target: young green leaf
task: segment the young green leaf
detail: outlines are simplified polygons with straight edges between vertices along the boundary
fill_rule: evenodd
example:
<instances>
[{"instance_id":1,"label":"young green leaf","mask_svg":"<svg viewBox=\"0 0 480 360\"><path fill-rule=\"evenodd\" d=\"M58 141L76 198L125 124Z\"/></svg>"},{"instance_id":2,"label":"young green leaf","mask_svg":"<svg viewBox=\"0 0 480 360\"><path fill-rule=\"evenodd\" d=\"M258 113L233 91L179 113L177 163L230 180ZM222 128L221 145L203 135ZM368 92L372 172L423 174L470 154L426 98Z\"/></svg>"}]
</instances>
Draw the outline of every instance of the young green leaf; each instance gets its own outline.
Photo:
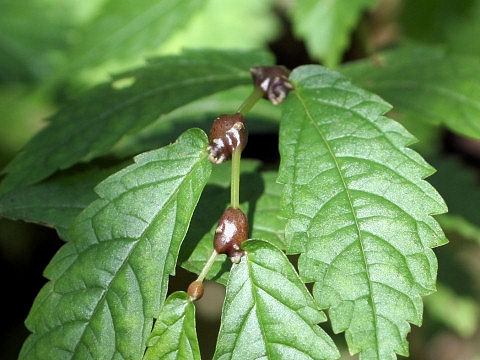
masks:
<instances>
[{"instance_id":1,"label":"young green leaf","mask_svg":"<svg viewBox=\"0 0 480 360\"><path fill-rule=\"evenodd\" d=\"M376 4L378 0L298 0L292 11L292 19L295 33L306 41L306 45L309 52L312 56L324 62L327 67L335 67L340 61L344 51L348 48L350 33L360 19L363 12Z\"/></svg>"},{"instance_id":2,"label":"young green leaf","mask_svg":"<svg viewBox=\"0 0 480 360\"><path fill-rule=\"evenodd\" d=\"M163 42L201 8L202 0L138 0L134 2L126 0L107 0L100 10L98 15L88 23L84 25L77 35L79 40L69 54L72 61L71 69L80 69L107 61L143 56L159 47Z\"/></svg>"},{"instance_id":3,"label":"young green leaf","mask_svg":"<svg viewBox=\"0 0 480 360\"><path fill-rule=\"evenodd\" d=\"M98 185L95 190L101 198L87 207L76 219L71 229L71 241L62 247L45 270L45 275L50 281L41 290L34 303L25 324L32 333L21 350L20 359L61 359L82 358L109 359L113 358L138 359L142 357L154 317L158 316L167 291L168 277L174 273L179 247L186 233L193 211L210 174L211 167L206 149L208 142L206 135L200 129L193 129L186 132L172 145L137 156L134 164L116 173Z\"/></svg>"},{"instance_id":4,"label":"young green leaf","mask_svg":"<svg viewBox=\"0 0 480 360\"><path fill-rule=\"evenodd\" d=\"M21 220L40 224L55 228L62 239L69 240L69 228L75 218L92 202L99 197L94 191L94 187L101 181L121 168L120 165L107 168L92 167L85 171L69 171L39 184L17 188L0 197L0 216L14 220Z\"/></svg>"},{"instance_id":5,"label":"young green leaf","mask_svg":"<svg viewBox=\"0 0 480 360\"><path fill-rule=\"evenodd\" d=\"M172 360L176 359L187 360L201 360L200 353L195 327L195 307L189 299L188 294L184 292L175 292L168 297L163 307L147 342L148 348L143 358L145 360Z\"/></svg>"},{"instance_id":6,"label":"young green leaf","mask_svg":"<svg viewBox=\"0 0 480 360\"><path fill-rule=\"evenodd\" d=\"M269 360L312 359L321 360L339 358L339 353L332 340L317 324L327 319L324 313L319 311L313 299L288 259L282 251L273 245L263 240L249 240L241 246L247 251L247 255L243 257L240 264L233 265L228 282L225 301L222 312L222 320L214 360L245 360L264 359Z\"/></svg>"},{"instance_id":7,"label":"young green leaf","mask_svg":"<svg viewBox=\"0 0 480 360\"><path fill-rule=\"evenodd\" d=\"M341 72L352 79L358 85L379 94L394 105L395 110L397 110L412 123L421 121L436 124L443 124L451 130L465 136L480 139L480 64L477 58L450 54L441 49L432 47L405 47L378 55L378 61L363 60L341 67Z\"/></svg>"},{"instance_id":8,"label":"young green leaf","mask_svg":"<svg viewBox=\"0 0 480 360\"><path fill-rule=\"evenodd\" d=\"M284 237L285 220L280 217L280 199L282 186L276 183L276 172L257 172L260 162L243 159L241 166L240 195L240 207L249 219L251 237L259 238L260 236L281 248L285 248ZM230 198L230 163L225 163L214 167L211 178L204 191L192 219L192 224L180 251L179 264L185 269L196 273L200 272L213 251L213 241L218 221L224 210L229 206ZM231 263L226 256L220 255L216 260L207 277L226 284Z\"/></svg>"},{"instance_id":9,"label":"young green leaf","mask_svg":"<svg viewBox=\"0 0 480 360\"><path fill-rule=\"evenodd\" d=\"M434 292L437 267L436 258L431 248L447 242L442 230L431 215L446 212L446 206L434 188L422 179L432 174L434 170L416 153L405 146L415 140L401 125L383 116L391 107L380 98L354 86L343 76L320 66L302 66L292 72L290 79L295 88L284 103L280 134L281 163L279 181L285 184L282 203L288 221L285 234L289 253L301 253L298 265L300 274L306 282L314 282L314 295L321 308L329 308L333 330L337 333L345 331L350 353L359 353L362 360L388 360L396 358L395 353L408 356L406 336L410 328L408 321L420 326L422 318L422 296Z\"/></svg>"},{"instance_id":10,"label":"young green leaf","mask_svg":"<svg viewBox=\"0 0 480 360\"><path fill-rule=\"evenodd\" d=\"M145 67L119 75L112 82L95 87L52 117L50 124L33 138L4 170L7 175L0 187L0 194L14 187L39 182L59 169L65 169L82 160L96 157L108 151L124 134L137 132L163 114L167 113L187 103L213 93L240 85L251 83L249 67L264 63L271 63L272 59L268 54L262 52L222 51L198 51L185 51L180 56L169 56L151 60Z\"/></svg>"}]
</instances>

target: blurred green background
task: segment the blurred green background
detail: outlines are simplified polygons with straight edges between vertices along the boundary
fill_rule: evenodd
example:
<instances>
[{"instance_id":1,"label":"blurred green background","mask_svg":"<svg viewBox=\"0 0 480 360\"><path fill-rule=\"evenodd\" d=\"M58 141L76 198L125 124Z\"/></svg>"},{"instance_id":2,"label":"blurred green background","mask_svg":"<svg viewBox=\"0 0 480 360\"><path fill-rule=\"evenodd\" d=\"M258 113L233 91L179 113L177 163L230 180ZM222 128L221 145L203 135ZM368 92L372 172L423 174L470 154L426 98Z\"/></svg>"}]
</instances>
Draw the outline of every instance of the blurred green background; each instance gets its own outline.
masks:
<instances>
[{"instance_id":1,"label":"blurred green background","mask_svg":"<svg viewBox=\"0 0 480 360\"><path fill-rule=\"evenodd\" d=\"M392 0L338 1L337 11L325 0L325 9L318 11L321 1L262 0L0 0L0 168L4 167L29 139L45 125L45 119L89 87L109 79L111 74L140 65L150 56L178 53L182 48L265 48L273 52L278 62L291 68L308 63L320 63L342 70L344 63L364 58L401 45L439 46L449 54L469 57L480 63L480 0ZM447 201L450 213L439 218L451 243L435 251L439 258L438 292L425 299L424 327L414 327L409 337L411 344L411 358L419 360L480 360L480 316L480 141L463 137L437 125L438 120L422 121L394 110L390 115L402 122L420 141L414 147L439 171L429 179ZM35 296L45 282L42 271L63 242L53 229L0 218L0 269L3 276L3 317L0 340L0 359L15 359L27 334L23 323ZM223 286L208 282L205 297L198 304L198 334L203 357L208 360L213 353L224 293ZM264 115L274 120L251 134L245 156L262 159L266 168L275 168L279 162L276 124L278 112L267 110ZM118 151L95 162L103 165L129 158L141 139L141 151L159 146L156 140L138 136ZM195 276L181 269L171 283L171 290L184 290ZM337 343L343 345L344 359L352 358L346 353L343 336L335 336ZM197 126L208 128L209 122L199 116ZM315 12L308 11L311 4L317 5ZM160 126L156 131L171 131Z\"/></svg>"}]
</instances>

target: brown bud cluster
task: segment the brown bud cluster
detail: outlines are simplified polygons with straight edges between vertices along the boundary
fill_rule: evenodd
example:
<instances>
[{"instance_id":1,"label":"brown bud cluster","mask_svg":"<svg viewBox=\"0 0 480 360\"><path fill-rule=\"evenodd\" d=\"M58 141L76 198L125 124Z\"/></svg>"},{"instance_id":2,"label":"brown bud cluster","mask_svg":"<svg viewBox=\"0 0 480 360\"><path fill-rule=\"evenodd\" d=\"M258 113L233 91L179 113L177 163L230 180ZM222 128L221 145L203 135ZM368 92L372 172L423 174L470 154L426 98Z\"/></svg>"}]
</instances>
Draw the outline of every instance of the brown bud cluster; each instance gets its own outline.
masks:
<instances>
[{"instance_id":1,"label":"brown bud cluster","mask_svg":"<svg viewBox=\"0 0 480 360\"><path fill-rule=\"evenodd\" d=\"M226 254L233 263L237 263L240 262L241 257L245 252L241 249L241 245L248 237L248 221L242 210L230 207L231 208L226 209L219 221L218 225L215 231L214 242L214 247L218 254Z\"/></svg>"},{"instance_id":2,"label":"brown bud cluster","mask_svg":"<svg viewBox=\"0 0 480 360\"><path fill-rule=\"evenodd\" d=\"M246 127L244 123L244 117L238 113L236 114L227 114L221 115L213 121L209 136L210 147L209 145L210 154L209 159L212 163L219 164L229 159L234 151L238 148L242 151L245 146L247 141L247 134Z\"/></svg>"},{"instance_id":3,"label":"brown bud cluster","mask_svg":"<svg viewBox=\"0 0 480 360\"><path fill-rule=\"evenodd\" d=\"M280 104L286 97L289 92L293 87L289 81L289 76L290 72L285 66L258 66L250 69L254 82L255 86L261 88L264 93L264 98L276 105Z\"/></svg>"},{"instance_id":4,"label":"brown bud cluster","mask_svg":"<svg viewBox=\"0 0 480 360\"><path fill-rule=\"evenodd\" d=\"M189 286L187 290L187 293L192 301L196 301L201 299L203 295L204 291L203 285L202 282L198 281L193 281Z\"/></svg>"}]
</instances>

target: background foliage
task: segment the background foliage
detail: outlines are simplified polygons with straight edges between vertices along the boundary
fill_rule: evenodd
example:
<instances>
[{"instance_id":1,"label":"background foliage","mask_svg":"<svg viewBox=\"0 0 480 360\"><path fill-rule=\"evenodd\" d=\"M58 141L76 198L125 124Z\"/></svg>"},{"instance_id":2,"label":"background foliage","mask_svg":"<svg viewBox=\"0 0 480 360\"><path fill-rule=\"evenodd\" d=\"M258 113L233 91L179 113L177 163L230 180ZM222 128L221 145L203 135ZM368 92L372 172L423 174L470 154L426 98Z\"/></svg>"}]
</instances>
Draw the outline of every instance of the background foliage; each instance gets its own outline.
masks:
<instances>
[{"instance_id":1,"label":"background foliage","mask_svg":"<svg viewBox=\"0 0 480 360\"><path fill-rule=\"evenodd\" d=\"M133 1L103 0L0 0L0 164L3 168L33 135L40 132L15 161L4 170L7 180L1 184L0 221L1 268L5 276L7 318L3 321L0 354L2 358L15 358L27 334L23 324L34 297L46 281L40 274L63 242L70 240L68 229L76 216L99 196L92 189L106 177L131 164L131 156L169 144L190 127L209 128L213 116L236 108L250 89L234 85L249 84L248 68L253 64L275 62L265 51L272 51L278 63L292 67L319 62L342 73L356 85L379 95L394 106L388 115L400 121L420 142L413 146L438 170L429 180L444 198L450 213L437 217L452 244L435 250L439 260L438 292L426 298L423 328L412 328L410 358L475 360L480 357L479 307L480 293L480 215L479 211L480 127L480 41L480 0L389 0L369 1L285 0L245 1L223 0L143 0ZM280 121L279 110L262 101L249 116L250 141L244 155L261 160L243 162L241 204L252 220L253 234L285 248L284 220L279 219L281 187L275 183L279 161L277 134ZM200 199L177 263L186 270L197 271L211 250L211 232L228 198L228 168L220 166L203 190L210 201ZM197 309L200 347L204 358L211 358L219 322L223 288L212 282ZM168 292L183 290L194 275L180 269ZM225 284L229 269L219 260L209 277ZM240 61L236 52L229 57L216 50L250 49ZM131 99L142 101L150 110L140 115ZM62 145L63 133L68 131L76 135L70 144ZM50 226L57 230L16 222L13 218ZM49 145L49 158L42 158L39 145ZM84 119L95 125L90 133L83 131ZM334 337L343 355L347 353L341 337ZM74 116L80 120L69 128L64 119ZM170 89L167 84L187 80L183 87ZM215 48L204 53L183 48ZM192 319L191 309L186 308L182 316ZM182 295L176 295L170 301L182 303ZM159 82L167 89L157 89ZM221 72L222 78L211 78Z\"/></svg>"}]
</instances>

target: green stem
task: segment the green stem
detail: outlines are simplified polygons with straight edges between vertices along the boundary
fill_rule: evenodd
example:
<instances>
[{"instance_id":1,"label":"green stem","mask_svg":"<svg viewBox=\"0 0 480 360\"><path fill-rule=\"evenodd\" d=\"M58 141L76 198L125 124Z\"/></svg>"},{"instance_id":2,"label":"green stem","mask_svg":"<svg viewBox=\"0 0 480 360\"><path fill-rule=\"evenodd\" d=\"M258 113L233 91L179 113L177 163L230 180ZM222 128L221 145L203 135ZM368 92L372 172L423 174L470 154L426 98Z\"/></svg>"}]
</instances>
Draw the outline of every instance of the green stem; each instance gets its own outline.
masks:
<instances>
[{"instance_id":1,"label":"green stem","mask_svg":"<svg viewBox=\"0 0 480 360\"><path fill-rule=\"evenodd\" d=\"M214 249L210 257L206 263L205 264L202 270L197 279L198 282L203 282L209 271L213 265L218 255L217 251Z\"/></svg>"},{"instance_id":2,"label":"green stem","mask_svg":"<svg viewBox=\"0 0 480 360\"><path fill-rule=\"evenodd\" d=\"M239 194L240 174L241 154L241 150L237 149L232 153L231 168L231 207L235 208L239 208ZM255 87L251 93L240 106L236 112L239 113L244 117L253 107L264 95L264 91L259 87Z\"/></svg>"},{"instance_id":3,"label":"green stem","mask_svg":"<svg viewBox=\"0 0 480 360\"><path fill-rule=\"evenodd\" d=\"M253 107L263 96L264 92L263 91L260 87L255 87L251 94L248 97L240 106L237 111L238 114L239 112L242 116L246 116L246 115Z\"/></svg>"},{"instance_id":4,"label":"green stem","mask_svg":"<svg viewBox=\"0 0 480 360\"><path fill-rule=\"evenodd\" d=\"M241 155L241 149L237 149L232 153L231 168L231 207L235 208L239 208L239 193L240 177Z\"/></svg>"},{"instance_id":5,"label":"green stem","mask_svg":"<svg viewBox=\"0 0 480 360\"><path fill-rule=\"evenodd\" d=\"M241 154L241 149L237 149L232 153L231 172L231 207L235 208L239 208L239 192L240 176ZM251 94L248 97L240 106L237 112L244 116L249 112L252 108L263 96L263 91L260 87L255 87ZM203 282L209 271L213 265L218 255L217 251L214 249L210 257L203 268L197 279L198 282Z\"/></svg>"}]
</instances>

